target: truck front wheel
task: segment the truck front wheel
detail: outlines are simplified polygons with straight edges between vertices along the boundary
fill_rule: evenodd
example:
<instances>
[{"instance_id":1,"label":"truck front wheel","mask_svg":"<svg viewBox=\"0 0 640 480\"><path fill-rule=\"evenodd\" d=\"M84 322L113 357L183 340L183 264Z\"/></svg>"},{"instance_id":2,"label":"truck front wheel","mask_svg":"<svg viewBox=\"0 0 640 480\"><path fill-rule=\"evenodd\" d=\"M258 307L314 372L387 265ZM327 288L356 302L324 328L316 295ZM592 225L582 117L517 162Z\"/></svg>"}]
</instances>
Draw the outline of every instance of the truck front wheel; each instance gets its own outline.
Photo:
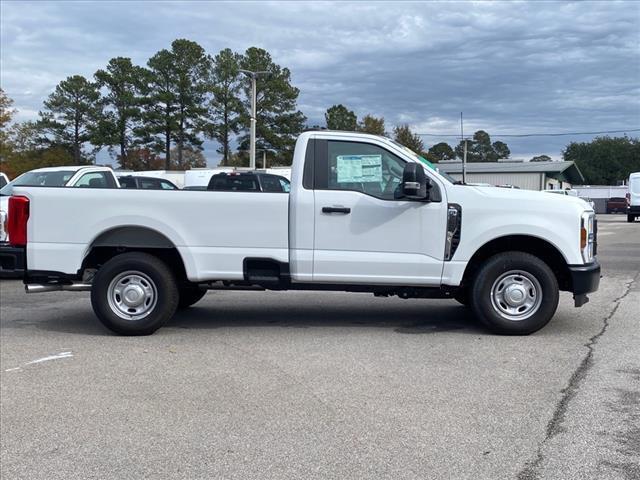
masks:
<instances>
[{"instance_id":1,"label":"truck front wheel","mask_svg":"<svg viewBox=\"0 0 640 480\"><path fill-rule=\"evenodd\" d=\"M106 327L116 333L123 335L149 335L166 323L174 314L178 305L179 296L175 278L164 262L154 256L139 252L132 252L119 255L106 262L97 272L92 282L91 301L95 314Z\"/></svg>"},{"instance_id":2,"label":"truck front wheel","mask_svg":"<svg viewBox=\"0 0 640 480\"><path fill-rule=\"evenodd\" d=\"M551 320L557 308L559 297L559 289L557 279L547 264L537 257L523 252L505 252L489 258L479 269L472 286L470 299L474 313L488 328L499 334L526 335L541 329Z\"/></svg>"}]
</instances>

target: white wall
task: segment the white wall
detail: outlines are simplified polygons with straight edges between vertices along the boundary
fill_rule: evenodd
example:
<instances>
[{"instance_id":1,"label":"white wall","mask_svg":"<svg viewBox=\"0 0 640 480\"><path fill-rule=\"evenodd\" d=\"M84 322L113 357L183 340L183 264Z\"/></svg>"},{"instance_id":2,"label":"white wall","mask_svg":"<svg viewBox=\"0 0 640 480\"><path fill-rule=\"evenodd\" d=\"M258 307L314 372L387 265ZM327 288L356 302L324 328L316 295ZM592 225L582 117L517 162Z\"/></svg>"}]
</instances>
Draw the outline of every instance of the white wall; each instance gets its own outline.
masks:
<instances>
[{"instance_id":1,"label":"white wall","mask_svg":"<svg viewBox=\"0 0 640 480\"><path fill-rule=\"evenodd\" d=\"M472 183L486 183L492 185L512 185L517 186L522 189L540 191L541 177L541 173L467 173L467 182ZM457 180L461 180L462 176L460 173L452 173L451 176Z\"/></svg>"},{"instance_id":2,"label":"white wall","mask_svg":"<svg viewBox=\"0 0 640 480\"><path fill-rule=\"evenodd\" d=\"M608 199L612 197L624 197L628 191L628 186L597 186L579 185L572 188L578 192L580 196L588 197L593 199L600 198Z\"/></svg>"}]
</instances>

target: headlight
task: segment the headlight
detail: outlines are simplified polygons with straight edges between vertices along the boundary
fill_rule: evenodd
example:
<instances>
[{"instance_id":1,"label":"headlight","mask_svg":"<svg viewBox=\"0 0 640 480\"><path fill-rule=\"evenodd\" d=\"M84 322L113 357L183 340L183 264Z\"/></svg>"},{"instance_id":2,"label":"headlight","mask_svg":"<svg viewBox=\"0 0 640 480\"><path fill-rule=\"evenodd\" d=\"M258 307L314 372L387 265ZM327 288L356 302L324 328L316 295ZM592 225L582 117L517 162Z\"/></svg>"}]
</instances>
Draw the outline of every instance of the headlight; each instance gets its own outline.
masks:
<instances>
[{"instance_id":1,"label":"headlight","mask_svg":"<svg viewBox=\"0 0 640 480\"><path fill-rule=\"evenodd\" d=\"M582 257L585 263L589 263L593 262L595 252L594 251L596 238L595 237L595 213L585 212L581 218L580 241L580 246Z\"/></svg>"}]
</instances>

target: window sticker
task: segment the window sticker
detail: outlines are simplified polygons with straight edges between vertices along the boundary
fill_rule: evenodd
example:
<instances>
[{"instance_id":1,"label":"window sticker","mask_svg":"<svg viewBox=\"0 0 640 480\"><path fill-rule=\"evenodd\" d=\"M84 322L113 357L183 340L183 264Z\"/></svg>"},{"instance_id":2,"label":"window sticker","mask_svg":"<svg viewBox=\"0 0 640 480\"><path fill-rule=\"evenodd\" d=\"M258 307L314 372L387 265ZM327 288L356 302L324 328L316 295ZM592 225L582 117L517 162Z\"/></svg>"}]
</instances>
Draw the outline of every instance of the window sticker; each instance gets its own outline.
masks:
<instances>
[{"instance_id":1,"label":"window sticker","mask_svg":"<svg viewBox=\"0 0 640 480\"><path fill-rule=\"evenodd\" d=\"M382 155L339 155L337 158L337 183L357 183L382 182Z\"/></svg>"}]
</instances>

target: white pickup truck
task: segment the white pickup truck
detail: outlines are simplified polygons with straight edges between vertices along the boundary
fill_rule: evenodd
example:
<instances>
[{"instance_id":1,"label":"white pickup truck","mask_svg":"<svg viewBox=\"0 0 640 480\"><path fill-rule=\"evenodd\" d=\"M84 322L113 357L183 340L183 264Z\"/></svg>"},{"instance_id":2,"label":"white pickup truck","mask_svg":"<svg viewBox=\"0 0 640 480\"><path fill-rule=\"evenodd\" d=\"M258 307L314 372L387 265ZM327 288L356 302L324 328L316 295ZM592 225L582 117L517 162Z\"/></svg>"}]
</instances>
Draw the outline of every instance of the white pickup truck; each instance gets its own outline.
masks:
<instances>
[{"instance_id":1,"label":"white pickup truck","mask_svg":"<svg viewBox=\"0 0 640 480\"><path fill-rule=\"evenodd\" d=\"M596 225L594 211L580 199L520 190L469 186L454 182L413 152L386 138L358 133L320 131L303 133L297 140L293 159L291 193L184 191L168 196L162 191L70 189L15 187L10 203L9 227L12 244L26 250L26 291L91 290L91 303L98 318L112 331L127 335L151 334L169 320L178 308L196 303L210 289L314 290L360 292L405 298L454 298L470 307L484 324L497 333L530 334L547 324L556 311L560 290L573 292L576 307L588 301L586 294L598 290L601 269L596 260Z\"/></svg>"}]
</instances>

